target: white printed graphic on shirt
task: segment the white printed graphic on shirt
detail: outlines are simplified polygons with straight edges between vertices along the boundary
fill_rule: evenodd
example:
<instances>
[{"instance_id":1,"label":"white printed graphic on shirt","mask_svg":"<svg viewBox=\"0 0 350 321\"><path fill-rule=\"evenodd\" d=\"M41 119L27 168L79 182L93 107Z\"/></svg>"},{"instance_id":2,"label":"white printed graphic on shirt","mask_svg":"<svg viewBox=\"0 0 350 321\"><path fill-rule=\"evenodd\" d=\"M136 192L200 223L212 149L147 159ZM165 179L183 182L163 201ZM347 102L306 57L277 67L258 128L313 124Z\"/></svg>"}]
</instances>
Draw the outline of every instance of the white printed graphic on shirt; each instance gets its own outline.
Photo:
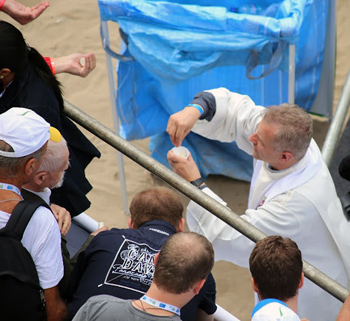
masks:
<instances>
[{"instance_id":1,"label":"white printed graphic on shirt","mask_svg":"<svg viewBox=\"0 0 350 321\"><path fill-rule=\"evenodd\" d=\"M148 245L144 243L139 243L125 239L118 251L106 276L105 283L107 285L115 286L124 288L142 293L146 292L151 284L153 279L154 267L154 257L159 252Z\"/></svg>"}]
</instances>

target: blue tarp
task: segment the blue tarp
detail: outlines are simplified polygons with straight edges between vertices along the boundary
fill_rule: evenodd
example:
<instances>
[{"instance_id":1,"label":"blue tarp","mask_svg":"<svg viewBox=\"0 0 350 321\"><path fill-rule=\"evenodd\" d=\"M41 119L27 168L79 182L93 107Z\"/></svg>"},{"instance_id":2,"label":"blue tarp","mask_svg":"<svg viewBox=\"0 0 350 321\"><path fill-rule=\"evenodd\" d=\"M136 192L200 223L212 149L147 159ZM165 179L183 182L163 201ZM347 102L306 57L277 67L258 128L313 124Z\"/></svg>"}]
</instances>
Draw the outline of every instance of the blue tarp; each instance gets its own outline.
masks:
<instances>
[{"instance_id":1,"label":"blue tarp","mask_svg":"<svg viewBox=\"0 0 350 321\"><path fill-rule=\"evenodd\" d=\"M265 106L286 102L288 98L288 44L296 44L296 80L295 89L296 103L309 111L317 93L322 67L326 31L328 0L287 0L281 1L263 0L251 2L242 0L153 1L147 0L99 0L101 19L116 21L125 34L127 45L121 49L122 54L132 60L119 62L117 68L118 77L117 98L118 114L121 122L120 135L129 140L152 136L150 147L154 158L167 165L166 154L172 145L165 132L169 115L182 109L198 91L219 87L226 87L233 91L249 95L258 104ZM200 168L202 175L217 174L248 180L251 174L251 158L238 150L235 144L225 144L209 141L192 133L184 143L191 151ZM251 77L266 76L255 80L248 79L246 74ZM196 150L200 144L201 149L200 153ZM252 71L256 63L260 64Z\"/></svg>"}]
</instances>

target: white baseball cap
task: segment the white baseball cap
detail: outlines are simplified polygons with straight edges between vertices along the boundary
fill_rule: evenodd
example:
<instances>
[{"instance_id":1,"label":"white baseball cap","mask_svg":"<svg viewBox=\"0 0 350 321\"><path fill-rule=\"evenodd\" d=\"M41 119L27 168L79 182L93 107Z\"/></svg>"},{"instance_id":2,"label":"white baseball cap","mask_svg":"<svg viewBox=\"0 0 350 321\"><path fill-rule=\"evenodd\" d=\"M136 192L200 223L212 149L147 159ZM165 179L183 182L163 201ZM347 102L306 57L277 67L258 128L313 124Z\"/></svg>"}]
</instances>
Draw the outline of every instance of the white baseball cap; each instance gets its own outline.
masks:
<instances>
[{"instance_id":1,"label":"white baseball cap","mask_svg":"<svg viewBox=\"0 0 350 321\"><path fill-rule=\"evenodd\" d=\"M13 152L3 151L0 150L0 156L7 157L18 158L30 155L41 148L50 138L50 124L47 122L39 115L30 109L18 107L13 107L4 113L0 114L0 140L2 140L12 147Z\"/></svg>"}]
</instances>

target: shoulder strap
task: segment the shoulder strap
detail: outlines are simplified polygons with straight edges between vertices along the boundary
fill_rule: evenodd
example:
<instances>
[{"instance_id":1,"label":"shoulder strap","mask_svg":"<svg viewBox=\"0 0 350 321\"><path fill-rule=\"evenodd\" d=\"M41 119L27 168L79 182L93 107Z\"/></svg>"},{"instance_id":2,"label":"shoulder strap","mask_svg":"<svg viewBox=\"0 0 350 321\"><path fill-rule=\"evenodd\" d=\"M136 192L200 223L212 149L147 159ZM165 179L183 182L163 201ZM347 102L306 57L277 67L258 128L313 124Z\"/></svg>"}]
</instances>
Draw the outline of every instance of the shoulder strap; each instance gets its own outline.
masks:
<instances>
[{"instance_id":1,"label":"shoulder strap","mask_svg":"<svg viewBox=\"0 0 350 321\"><path fill-rule=\"evenodd\" d=\"M7 224L5 228L6 232L11 234L11 236L20 240L22 239L25 230L32 216L38 207L42 206L46 207L51 210L47 203L43 201L33 201L23 200L18 203L14 209Z\"/></svg>"}]
</instances>

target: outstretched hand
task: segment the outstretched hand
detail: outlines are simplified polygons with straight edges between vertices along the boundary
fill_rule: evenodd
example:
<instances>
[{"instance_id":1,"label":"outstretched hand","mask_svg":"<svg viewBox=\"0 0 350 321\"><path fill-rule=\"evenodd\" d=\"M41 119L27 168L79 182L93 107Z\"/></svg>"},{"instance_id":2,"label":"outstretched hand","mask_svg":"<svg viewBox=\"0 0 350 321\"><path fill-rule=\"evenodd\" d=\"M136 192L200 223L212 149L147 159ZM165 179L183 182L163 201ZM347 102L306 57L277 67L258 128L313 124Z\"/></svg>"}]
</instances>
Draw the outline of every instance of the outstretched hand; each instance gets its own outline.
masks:
<instances>
[{"instance_id":1,"label":"outstretched hand","mask_svg":"<svg viewBox=\"0 0 350 321\"><path fill-rule=\"evenodd\" d=\"M2 11L6 13L19 23L22 25L24 25L34 20L50 5L49 1L44 1L33 7L27 7L21 4L14 0L5 0L5 2L3 6Z\"/></svg>"},{"instance_id":2,"label":"outstretched hand","mask_svg":"<svg viewBox=\"0 0 350 321\"><path fill-rule=\"evenodd\" d=\"M166 130L169 135L171 140L173 144L177 147L181 145L183 140L191 130L194 125L200 116L200 112L196 108L190 107L186 107L181 111L174 114L170 116Z\"/></svg>"},{"instance_id":3,"label":"outstretched hand","mask_svg":"<svg viewBox=\"0 0 350 321\"><path fill-rule=\"evenodd\" d=\"M195 180L201 177L199 170L190 153L187 159L181 156L174 154L172 150L170 150L167 155L168 162L171 167L173 171L185 179L190 182Z\"/></svg>"},{"instance_id":4,"label":"outstretched hand","mask_svg":"<svg viewBox=\"0 0 350 321\"><path fill-rule=\"evenodd\" d=\"M53 58L55 66L56 73L63 73L63 72L82 77L86 77L96 66L96 59L95 55L92 51L91 53L85 54L74 53L63 57Z\"/></svg>"}]
</instances>

